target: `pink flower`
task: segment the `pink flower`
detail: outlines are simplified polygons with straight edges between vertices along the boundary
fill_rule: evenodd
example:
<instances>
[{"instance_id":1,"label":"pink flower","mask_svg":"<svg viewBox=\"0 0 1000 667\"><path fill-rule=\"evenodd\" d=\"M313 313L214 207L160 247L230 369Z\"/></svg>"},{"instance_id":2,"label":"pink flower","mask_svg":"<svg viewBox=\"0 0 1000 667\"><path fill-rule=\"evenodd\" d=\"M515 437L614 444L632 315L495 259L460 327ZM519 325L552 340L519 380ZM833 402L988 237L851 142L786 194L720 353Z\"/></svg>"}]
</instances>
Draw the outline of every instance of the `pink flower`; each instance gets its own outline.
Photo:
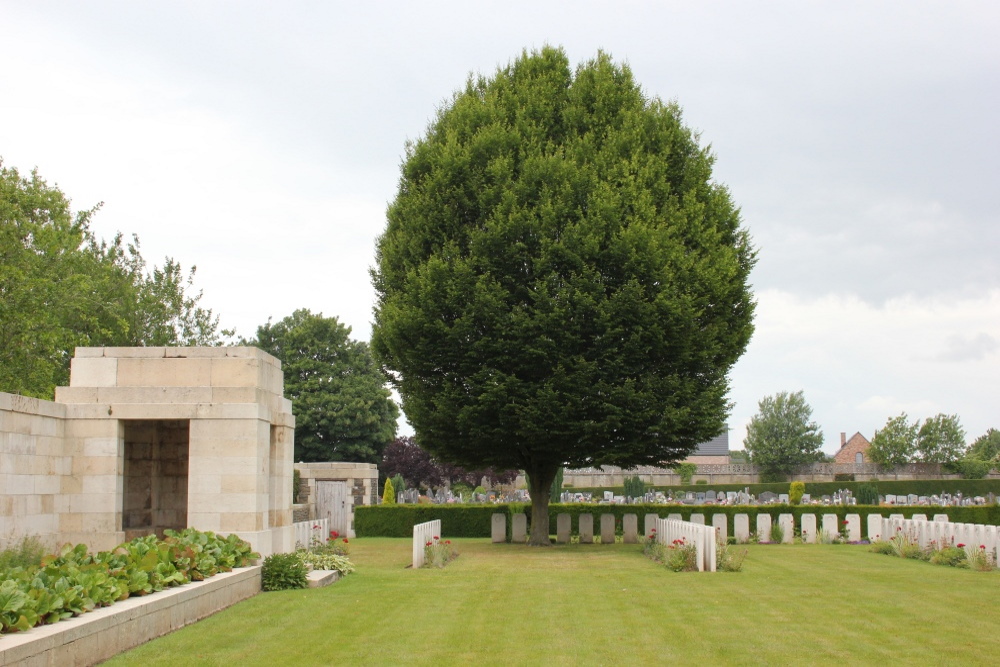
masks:
<instances>
[{"instance_id":1,"label":"pink flower","mask_svg":"<svg viewBox=\"0 0 1000 667\"><path fill-rule=\"evenodd\" d=\"M657 529L653 528L650 530L655 533L657 531L655 530Z\"/></svg>"},{"instance_id":2,"label":"pink flower","mask_svg":"<svg viewBox=\"0 0 1000 667\"><path fill-rule=\"evenodd\" d=\"M320 527L317 523L316 525L313 525L313 529L316 530L320 529Z\"/></svg>"},{"instance_id":3,"label":"pink flower","mask_svg":"<svg viewBox=\"0 0 1000 667\"><path fill-rule=\"evenodd\" d=\"M985 545L980 545L980 549L984 549L984 550L986 549Z\"/></svg>"}]
</instances>

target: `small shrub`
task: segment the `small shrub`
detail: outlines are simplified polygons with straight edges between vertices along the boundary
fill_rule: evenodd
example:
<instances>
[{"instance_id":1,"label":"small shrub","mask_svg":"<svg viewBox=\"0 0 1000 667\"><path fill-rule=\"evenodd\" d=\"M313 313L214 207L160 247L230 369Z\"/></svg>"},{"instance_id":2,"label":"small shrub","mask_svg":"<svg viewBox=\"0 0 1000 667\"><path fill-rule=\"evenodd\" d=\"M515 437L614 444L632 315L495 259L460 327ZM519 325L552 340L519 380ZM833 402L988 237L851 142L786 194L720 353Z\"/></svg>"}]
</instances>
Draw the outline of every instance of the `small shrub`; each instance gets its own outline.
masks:
<instances>
[{"instance_id":1,"label":"small shrub","mask_svg":"<svg viewBox=\"0 0 1000 667\"><path fill-rule=\"evenodd\" d=\"M697 547L693 544L687 544L683 538L679 538L670 545L668 545L665 554L665 564L667 568L675 572L688 571L697 571Z\"/></svg>"},{"instance_id":2,"label":"small shrub","mask_svg":"<svg viewBox=\"0 0 1000 667\"><path fill-rule=\"evenodd\" d=\"M743 563L748 553L748 549L738 550L729 548L729 543L719 540L716 546L716 567L717 571L733 572L738 572L742 570Z\"/></svg>"},{"instance_id":3,"label":"small shrub","mask_svg":"<svg viewBox=\"0 0 1000 667\"><path fill-rule=\"evenodd\" d=\"M325 554L302 550L296 552L296 556L308 569L317 570L334 570L340 572L343 576L354 572L354 568L353 564L346 556L335 554Z\"/></svg>"},{"instance_id":4,"label":"small shrub","mask_svg":"<svg viewBox=\"0 0 1000 667\"><path fill-rule=\"evenodd\" d=\"M965 565L966 557L966 552L964 549L951 546L947 546L941 549L936 549L931 552L929 560L932 564L949 566L954 567L961 567Z\"/></svg>"},{"instance_id":5,"label":"small shrub","mask_svg":"<svg viewBox=\"0 0 1000 667\"><path fill-rule=\"evenodd\" d=\"M805 492L805 484L802 482L791 482L789 490L789 504L794 505L799 505Z\"/></svg>"},{"instance_id":6,"label":"small shrub","mask_svg":"<svg viewBox=\"0 0 1000 667\"><path fill-rule=\"evenodd\" d=\"M895 555L895 549L891 543L886 540L877 539L872 541L869 547L869 551L879 554L886 555Z\"/></svg>"},{"instance_id":7,"label":"small shrub","mask_svg":"<svg viewBox=\"0 0 1000 667\"><path fill-rule=\"evenodd\" d=\"M405 481L401 474L397 474L391 478L393 489L396 495L396 503L401 502L402 498L402 494L406 488Z\"/></svg>"},{"instance_id":8,"label":"small shrub","mask_svg":"<svg viewBox=\"0 0 1000 667\"><path fill-rule=\"evenodd\" d=\"M854 495L859 505L879 505L879 494L877 482L868 482L859 484Z\"/></svg>"},{"instance_id":9,"label":"small shrub","mask_svg":"<svg viewBox=\"0 0 1000 667\"><path fill-rule=\"evenodd\" d=\"M386 479L382 499L382 504L396 504L396 496L391 479Z\"/></svg>"},{"instance_id":10,"label":"small shrub","mask_svg":"<svg viewBox=\"0 0 1000 667\"><path fill-rule=\"evenodd\" d=\"M634 498L641 498L645 493L645 484L641 478L637 475L625 478L623 492L624 496Z\"/></svg>"},{"instance_id":11,"label":"small shrub","mask_svg":"<svg viewBox=\"0 0 1000 667\"><path fill-rule=\"evenodd\" d=\"M19 544L0 551L0 571L18 567L26 569L40 564L45 551L44 547L38 538L34 536L24 536Z\"/></svg>"},{"instance_id":12,"label":"small shrub","mask_svg":"<svg viewBox=\"0 0 1000 667\"><path fill-rule=\"evenodd\" d=\"M984 572L996 569L996 564L992 554L986 549L985 545L979 545L978 548L973 546L966 547L966 561L970 569Z\"/></svg>"},{"instance_id":13,"label":"small shrub","mask_svg":"<svg viewBox=\"0 0 1000 667\"><path fill-rule=\"evenodd\" d=\"M442 568L460 555L449 540L441 540L439 536L434 536L432 540L427 542L424 549L425 555L425 560L424 567L429 567Z\"/></svg>"},{"instance_id":14,"label":"small shrub","mask_svg":"<svg viewBox=\"0 0 1000 667\"><path fill-rule=\"evenodd\" d=\"M265 558L262 569L262 587L264 591L275 591L307 588L307 569L297 553L286 553L284 554L274 554Z\"/></svg>"},{"instance_id":15,"label":"small shrub","mask_svg":"<svg viewBox=\"0 0 1000 667\"><path fill-rule=\"evenodd\" d=\"M693 463L683 462L674 466L674 470L680 477L682 485L689 485L693 476L697 469L697 465Z\"/></svg>"},{"instance_id":16,"label":"small shrub","mask_svg":"<svg viewBox=\"0 0 1000 667\"><path fill-rule=\"evenodd\" d=\"M694 483L697 485L707 485L708 481L704 479L699 479L701 480L696 480Z\"/></svg>"},{"instance_id":17,"label":"small shrub","mask_svg":"<svg viewBox=\"0 0 1000 667\"><path fill-rule=\"evenodd\" d=\"M834 482L851 482L855 481L855 475L852 473L836 473L834 476Z\"/></svg>"},{"instance_id":18,"label":"small shrub","mask_svg":"<svg viewBox=\"0 0 1000 667\"><path fill-rule=\"evenodd\" d=\"M775 522L771 524L770 533L770 540L772 543L779 544L783 542L784 538L784 529L780 522Z\"/></svg>"}]
</instances>

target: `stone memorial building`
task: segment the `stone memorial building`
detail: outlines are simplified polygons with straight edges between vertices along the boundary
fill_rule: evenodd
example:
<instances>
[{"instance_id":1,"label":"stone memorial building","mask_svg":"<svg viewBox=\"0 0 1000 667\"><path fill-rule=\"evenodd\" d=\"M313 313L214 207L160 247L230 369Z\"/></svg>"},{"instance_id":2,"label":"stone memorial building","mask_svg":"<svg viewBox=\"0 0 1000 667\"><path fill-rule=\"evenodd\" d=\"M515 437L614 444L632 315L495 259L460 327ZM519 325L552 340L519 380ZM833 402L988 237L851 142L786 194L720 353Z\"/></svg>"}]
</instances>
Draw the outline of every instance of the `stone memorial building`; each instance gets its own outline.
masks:
<instances>
[{"instance_id":1,"label":"stone memorial building","mask_svg":"<svg viewBox=\"0 0 1000 667\"><path fill-rule=\"evenodd\" d=\"M234 533L250 542L262 555L293 550L292 481L294 420L290 401L283 397L283 377L279 360L255 348L78 348L72 361L70 386L57 388L54 402L0 393L0 549L28 535L37 536L48 545L83 542L94 550L107 550L134 536L189 527L226 534Z\"/></svg>"}]
</instances>

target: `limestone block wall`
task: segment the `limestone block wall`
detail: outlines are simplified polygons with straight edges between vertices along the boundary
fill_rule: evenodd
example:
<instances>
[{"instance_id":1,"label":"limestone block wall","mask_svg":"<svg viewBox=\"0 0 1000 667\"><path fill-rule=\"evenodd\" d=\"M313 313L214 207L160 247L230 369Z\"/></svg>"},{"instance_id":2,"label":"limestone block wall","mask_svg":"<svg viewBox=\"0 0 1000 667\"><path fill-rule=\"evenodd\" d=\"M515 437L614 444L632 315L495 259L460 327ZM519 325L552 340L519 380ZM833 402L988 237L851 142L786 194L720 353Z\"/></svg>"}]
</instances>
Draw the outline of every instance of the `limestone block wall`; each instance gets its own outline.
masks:
<instances>
[{"instance_id":1,"label":"limestone block wall","mask_svg":"<svg viewBox=\"0 0 1000 667\"><path fill-rule=\"evenodd\" d=\"M93 549L109 549L133 535L189 526L244 537L263 555L293 549L291 495L294 425L290 401L284 398L280 361L255 348L233 348L78 348L72 361L70 386L56 389L56 403L0 394L0 539L11 541L26 535L85 543Z\"/></svg>"},{"instance_id":2,"label":"limestone block wall","mask_svg":"<svg viewBox=\"0 0 1000 667\"><path fill-rule=\"evenodd\" d=\"M300 489L299 500L301 505L308 507L307 521L316 518L316 481L325 481L344 482L348 490L348 509L349 533L353 538L353 508L357 506L377 504L377 498L380 497L378 486L378 470L376 464L341 462L323 462L303 463L294 463L294 468L300 472Z\"/></svg>"},{"instance_id":3,"label":"limestone block wall","mask_svg":"<svg viewBox=\"0 0 1000 667\"><path fill-rule=\"evenodd\" d=\"M13 545L26 535L34 535L49 547L57 545L60 528L60 511L64 505L62 480L72 473L72 459L63 449L65 426L63 406L46 401L0 392L0 549Z\"/></svg>"}]
</instances>

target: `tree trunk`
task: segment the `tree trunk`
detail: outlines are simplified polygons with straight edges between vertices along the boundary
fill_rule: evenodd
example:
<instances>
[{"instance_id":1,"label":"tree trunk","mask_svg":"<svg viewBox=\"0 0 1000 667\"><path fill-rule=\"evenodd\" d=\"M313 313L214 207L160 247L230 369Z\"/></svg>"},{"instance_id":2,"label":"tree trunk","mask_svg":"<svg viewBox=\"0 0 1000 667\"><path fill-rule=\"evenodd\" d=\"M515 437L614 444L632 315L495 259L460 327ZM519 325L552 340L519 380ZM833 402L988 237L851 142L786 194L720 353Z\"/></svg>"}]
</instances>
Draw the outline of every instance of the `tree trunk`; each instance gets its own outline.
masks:
<instances>
[{"instance_id":1,"label":"tree trunk","mask_svg":"<svg viewBox=\"0 0 1000 667\"><path fill-rule=\"evenodd\" d=\"M529 491L532 503L531 529L528 546L550 546L549 529L549 515L548 510L550 499L550 490L559 466L554 466L529 471Z\"/></svg>"}]
</instances>

